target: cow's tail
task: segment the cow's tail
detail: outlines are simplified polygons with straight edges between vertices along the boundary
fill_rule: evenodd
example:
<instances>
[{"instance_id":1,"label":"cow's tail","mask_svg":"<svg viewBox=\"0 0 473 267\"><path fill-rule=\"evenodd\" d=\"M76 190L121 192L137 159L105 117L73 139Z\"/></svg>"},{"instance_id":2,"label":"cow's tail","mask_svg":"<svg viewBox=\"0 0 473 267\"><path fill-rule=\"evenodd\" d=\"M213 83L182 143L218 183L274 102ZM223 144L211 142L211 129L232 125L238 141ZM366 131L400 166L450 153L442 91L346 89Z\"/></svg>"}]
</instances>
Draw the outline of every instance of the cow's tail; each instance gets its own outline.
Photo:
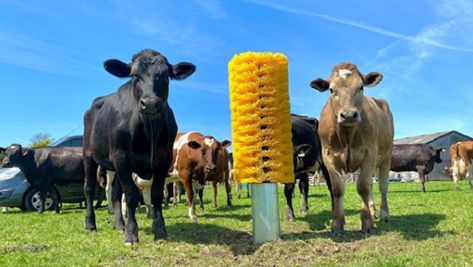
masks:
<instances>
[{"instance_id":1,"label":"cow's tail","mask_svg":"<svg viewBox=\"0 0 473 267\"><path fill-rule=\"evenodd\" d=\"M319 168L322 172L323 175L326 182L327 187L330 193L331 200L331 204L332 210L333 212L334 206L334 199L333 194L331 181L330 176L328 170L326 166L320 158L319 161Z\"/></svg>"},{"instance_id":2,"label":"cow's tail","mask_svg":"<svg viewBox=\"0 0 473 267\"><path fill-rule=\"evenodd\" d=\"M458 148L460 144L461 143L455 143L457 144L453 144L450 149L451 157L451 161L452 163L456 161L460 156L459 154L459 150Z\"/></svg>"}]
</instances>

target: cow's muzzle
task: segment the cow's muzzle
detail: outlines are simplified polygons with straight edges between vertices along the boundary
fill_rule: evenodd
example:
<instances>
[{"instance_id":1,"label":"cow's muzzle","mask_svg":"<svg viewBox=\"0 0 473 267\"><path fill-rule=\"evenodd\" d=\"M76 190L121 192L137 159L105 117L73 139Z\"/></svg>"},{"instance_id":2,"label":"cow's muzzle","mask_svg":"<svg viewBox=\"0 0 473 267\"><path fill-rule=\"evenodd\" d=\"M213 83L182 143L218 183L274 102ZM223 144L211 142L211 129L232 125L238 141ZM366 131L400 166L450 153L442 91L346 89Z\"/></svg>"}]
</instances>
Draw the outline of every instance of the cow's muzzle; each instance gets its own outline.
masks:
<instances>
[{"instance_id":1,"label":"cow's muzzle","mask_svg":"<svg viewBox=\"0 0 473 267\"><path fill-rule=\"evenodd\" d=\"M164 110L164 106L165 106L161 98L155 97L142 97L140 101L140 112L144 114L150 115L154 115L162 113Z\"/></svg>"},{"instance_id":2,"label":"cow's muzzle","mask_svg":"<svg viewBox=\"0 0 473 267\"><path fill-rule=\"evenodd\" d=\"M350 110L352 111L345 111L339 112L337 120L339 121L337 122L343 125L352 125L360 122L361 120L361 116L359 112L354 110Z\"/></svg>"}]
</instances>

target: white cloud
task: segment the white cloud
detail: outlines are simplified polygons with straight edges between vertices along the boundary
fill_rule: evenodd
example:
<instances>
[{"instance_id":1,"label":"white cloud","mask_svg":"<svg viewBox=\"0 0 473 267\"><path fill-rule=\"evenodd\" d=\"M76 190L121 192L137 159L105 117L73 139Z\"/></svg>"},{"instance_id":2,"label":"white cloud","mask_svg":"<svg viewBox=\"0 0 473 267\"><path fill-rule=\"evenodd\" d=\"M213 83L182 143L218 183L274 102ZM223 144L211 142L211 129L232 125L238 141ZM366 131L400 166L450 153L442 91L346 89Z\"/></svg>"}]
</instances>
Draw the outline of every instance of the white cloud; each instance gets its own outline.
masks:
<instances>
[{"instance_id":1,"label":"white cloud","mask_svg":"<svg viewBox=\"0 0 473 267\"><path fill-rule=\"evenodd\" d=\"M436 47L450 50L454 50L468 52L473 52L473 48L465 47L460 47L452 45L447 44L437 40L420 35L414 36L410 36L405 34L399 33L385 29L375 26L369 25L364 23L343 18L340 18L324 14L321 14L305 10L302 10L295 8L278 4L272 2L255 0L246 0L249 2L282 11L299 15L315 17L317 18L352 27L369 31L377 34L411 42L423 44Z\"/></svg>"}]
</instances>

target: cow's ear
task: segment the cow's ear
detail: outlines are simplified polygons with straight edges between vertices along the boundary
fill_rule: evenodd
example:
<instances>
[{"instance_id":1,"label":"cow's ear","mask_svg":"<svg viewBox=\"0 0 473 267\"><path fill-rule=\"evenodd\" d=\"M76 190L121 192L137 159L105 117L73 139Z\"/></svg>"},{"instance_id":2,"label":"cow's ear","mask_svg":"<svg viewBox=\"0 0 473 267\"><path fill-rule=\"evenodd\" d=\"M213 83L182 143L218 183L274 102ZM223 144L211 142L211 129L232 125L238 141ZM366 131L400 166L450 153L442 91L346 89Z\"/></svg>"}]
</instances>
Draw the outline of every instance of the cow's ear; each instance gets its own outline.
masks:
<instances>
[{"instance_id":1,"label":"cow's ear","mask_svg":"<svg viewBox=\"0 0 473 267\"><path fill-rule=\"evenodd\" d=\"M7 150L5 148L1 147L0 148L0 153L3 153Z\"/></svg>"},{"instance_id":2,"label":"cow's ear","mask_svg":"<svg viewBox=\"0 0 473 267\"><path fill-rule=\"evenodd\" d=\"M376 72L371 72L369 73L363 77L364 82L364 86L371 87L373 87L380 83L383 77L384 76L380 73Z\"/></svg>"},{"instance_id":3,"label":"cow's ear","mask_svg":"<svg viewBox=\"0 0 473 267\"><path fill-rule=\"evenodd\" d=\"M179 80L183 80L190 76L192 74L193 74L196 69L196 66L191 63L185 62L181 62L174 65L172 65L172 72L171 79Z\"/></svg>"},{"instance_id":4,"label":"cow's ear","mask_svg":"<svg viewBox=\"0 0 473 267\"><path fill-rule=\"evenodd\" d=\"M232 142L228 140L225 140L221 142L221 146L224 148L226 148L230 146L231 146Z\"/></svg>"},{"instance_id":5,"label":"cow's ear","mask_svg":"<svg viewBox=\"0 0 473 267\"><path fill-rule=\"evenodd\" d=\"M330 85L329 82L321 78L317 78L319 79L314 80L310 83L310 87L311 87L319 91L319 92L323 92L329 89Z\"/></svg>"},{"instance_id":6,"label":"cow's ear","mask_svg":"<svg viewBox=\"0 0 473 267\"><path fill-rule=\"evenodd\" d=\"M23 156L27 156L28 152L29 154L29 149L22 149L20 146L20 150Z\"/></svg>"},{"instance_id":7,"label":"cow's ear","mask_svg":"<svg viewBox=\"0 0 473 267\"><path fill-rule=\"evenodd\" d=\"M199 142L195 141L190 141L186 144L191 148L193 149L197 149L201 148L201 144Z\"/></svg>"},{"instance_id":8,"label":"cow's ear","mask_svg":"<svg viewBox=\"0 0 473 267\"><path fill-rule=\"evenodd\" d=\"M104 62L104 67L106 71L115 76L121 78L125 78L130 76L130 73L131 69L129 65L117 59L109 59Z\"/></svg>"},{"instance_id":9,"label":"cow's ear","mask_svg":"<svg viewBox=\"0 0 473 267\"><path fill-rule=\"evenodd\" d=\"M298 156L299 157L305 157L311 150L312 148L313 147L307 144L303 144L296 146L296 148L295 149Z\"/></svg>"}]
</instances>

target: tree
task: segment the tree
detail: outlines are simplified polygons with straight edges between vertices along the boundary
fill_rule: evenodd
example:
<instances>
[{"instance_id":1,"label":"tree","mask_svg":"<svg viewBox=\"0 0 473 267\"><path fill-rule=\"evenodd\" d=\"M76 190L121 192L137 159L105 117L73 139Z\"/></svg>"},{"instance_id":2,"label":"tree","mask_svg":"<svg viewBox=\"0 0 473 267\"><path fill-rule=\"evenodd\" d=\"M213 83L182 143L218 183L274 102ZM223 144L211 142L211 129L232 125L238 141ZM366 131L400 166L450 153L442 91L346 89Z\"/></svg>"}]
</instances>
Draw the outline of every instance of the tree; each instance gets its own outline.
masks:
<instances>
[{"instance_id":1,"label":"tree","mask_svg":"<svg viewBox=\"0 0 473 267\"><path fill-rule=\"evenodd\" d=\"M50 144L52 143L52 139L51 134L47 133L38 133L34 135L30 140L32 142L30 146L33 148L36 148L45 147Z\"/></svg>"}]
</instances>

